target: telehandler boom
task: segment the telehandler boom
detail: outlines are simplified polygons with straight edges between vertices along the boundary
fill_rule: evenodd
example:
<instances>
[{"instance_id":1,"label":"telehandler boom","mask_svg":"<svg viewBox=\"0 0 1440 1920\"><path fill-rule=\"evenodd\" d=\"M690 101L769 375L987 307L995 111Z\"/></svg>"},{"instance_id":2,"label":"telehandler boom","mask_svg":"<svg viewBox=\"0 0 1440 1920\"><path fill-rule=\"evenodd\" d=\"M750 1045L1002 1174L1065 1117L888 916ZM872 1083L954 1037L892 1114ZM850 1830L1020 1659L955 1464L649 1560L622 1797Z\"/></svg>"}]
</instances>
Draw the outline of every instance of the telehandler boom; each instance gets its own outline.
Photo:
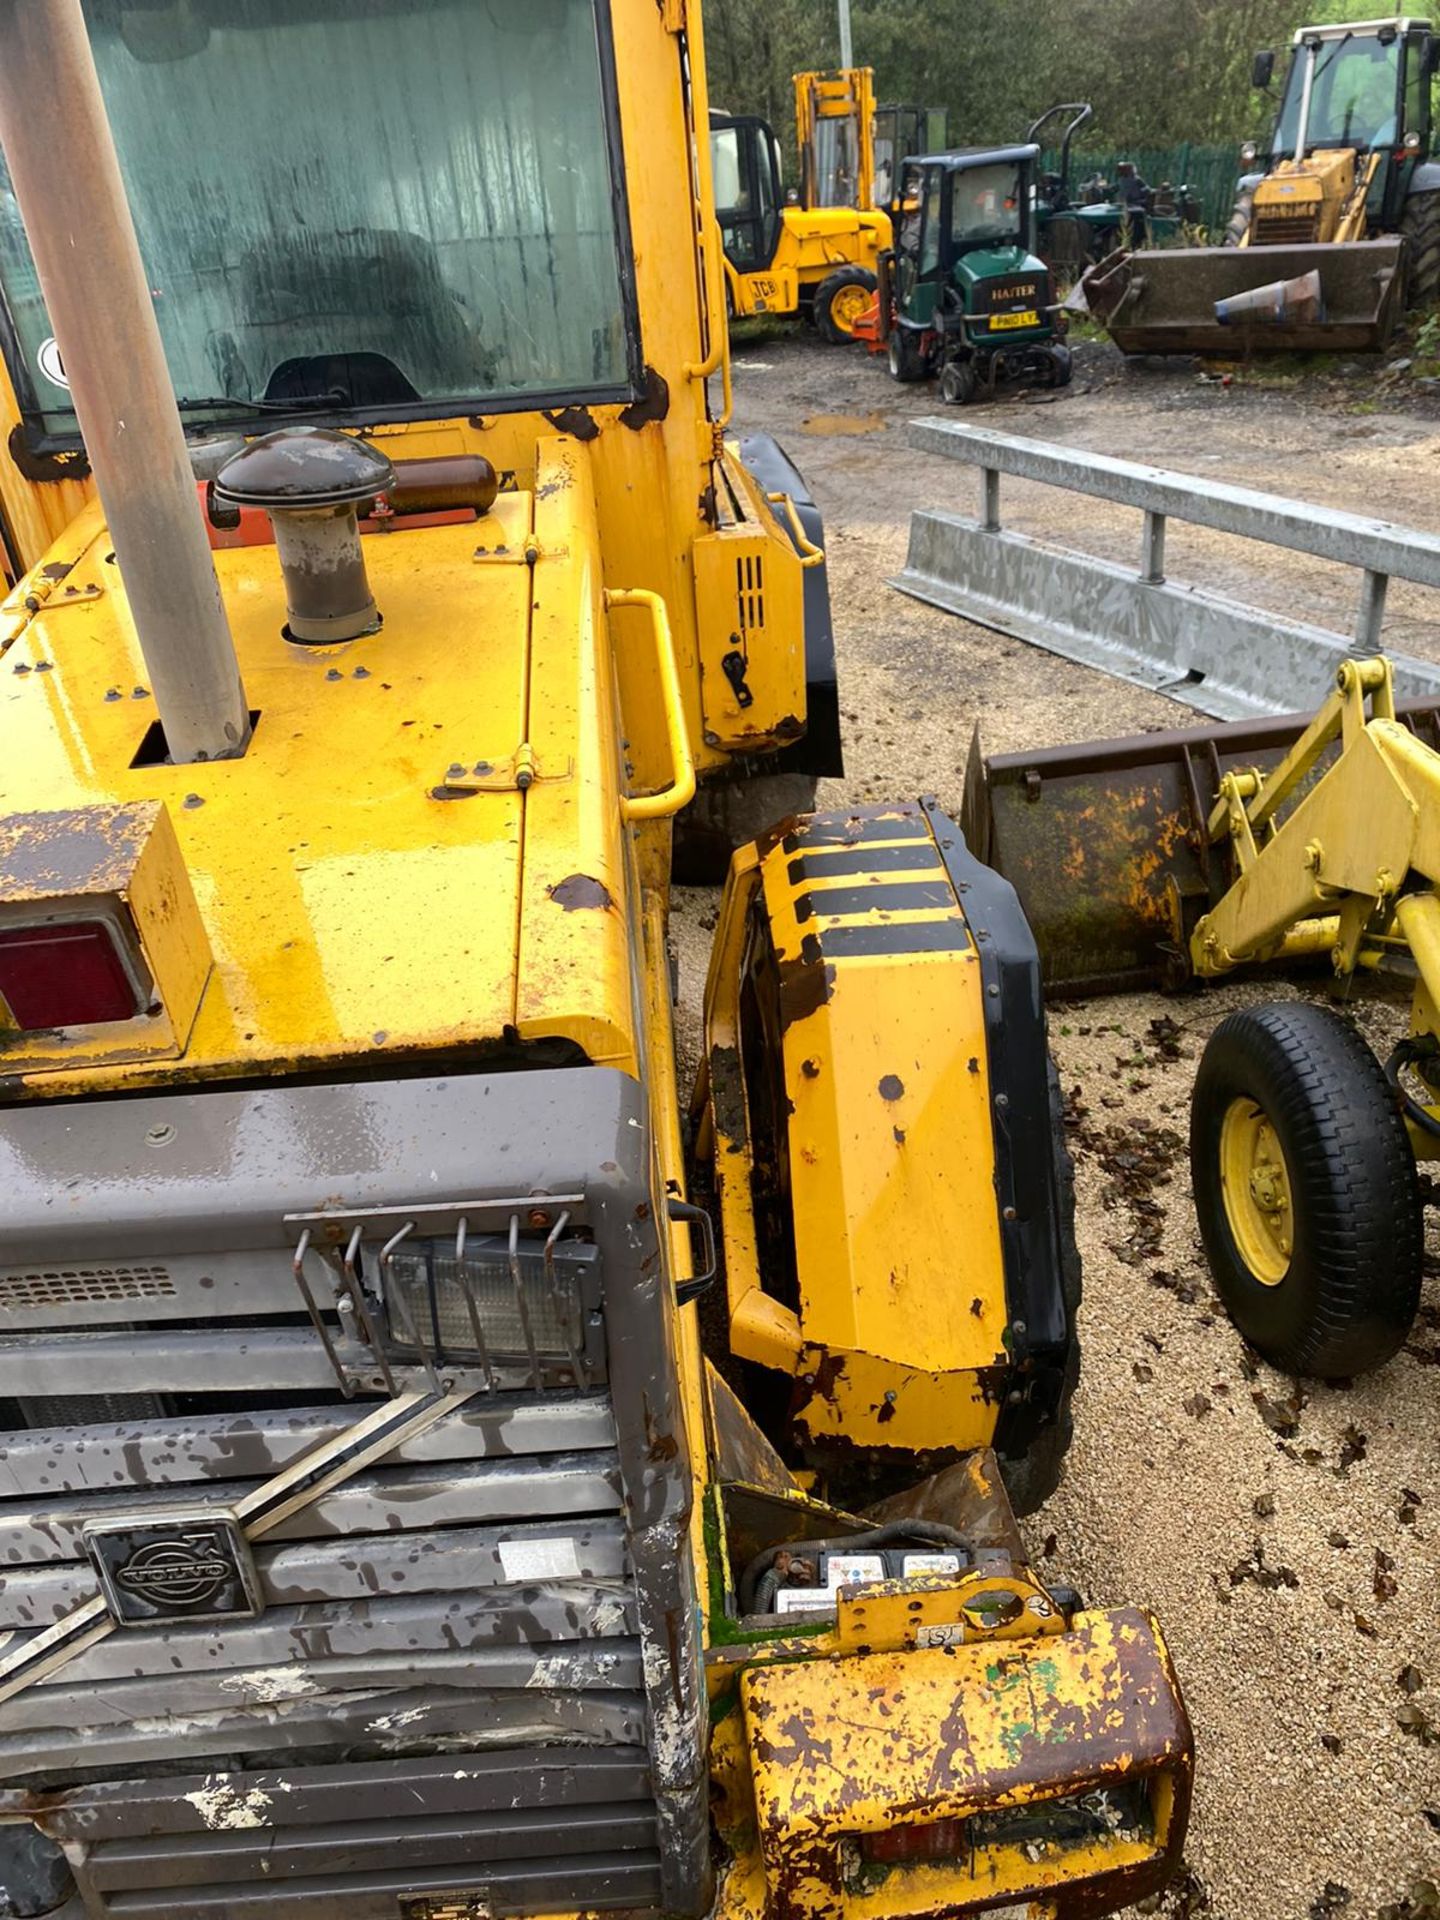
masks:
<instances>
[{"instance_id":1,"label":"telehandler boom","mask_svg":"<svg viewBox=\"0 0 1440 1920\"><path fill-rule=\"evenodd\" d=\"M774 441L727 442L724 284L710 178L702 20L694 0L543 0L517 13L443 0L0 0L0 136L21 215L0 246L3 346L25 460L97 487L0 610L0 1906L73 1920L506 1920L539 1915L891 1920L998 1912L1084 1920L1156 1891L1184 1841L1192 1742L1163 1637L1138 1608L1093 1609L1030 1565L1012 1514L1054 1487L1070 1430L1080 1269L1033 943L1013 897L932 802L788 817L738 850L720 909L688 1168L674 1050L667 914L675 827L717 779L802 777L827 684L819 527Z\"/></svg>"}]
</instances>

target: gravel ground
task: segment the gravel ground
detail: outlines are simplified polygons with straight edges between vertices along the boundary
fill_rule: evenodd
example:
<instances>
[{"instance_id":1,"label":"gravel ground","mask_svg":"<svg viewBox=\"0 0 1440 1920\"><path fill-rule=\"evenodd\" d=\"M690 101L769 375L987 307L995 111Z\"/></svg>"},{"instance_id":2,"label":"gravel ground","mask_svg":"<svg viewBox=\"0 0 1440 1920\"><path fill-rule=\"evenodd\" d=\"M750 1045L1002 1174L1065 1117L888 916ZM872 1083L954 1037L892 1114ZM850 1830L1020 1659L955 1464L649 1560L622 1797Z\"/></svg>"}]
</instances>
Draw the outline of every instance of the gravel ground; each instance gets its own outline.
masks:
<instances>
[{"instance_id":1,"label":"gravel ground","mask_svg":"<svg viewBox=\"0 0 1440 1920\"><path fill-rule=\"evenodd\" d=\"M1440 1655L1436 1544L1440 1534L1440 1249L1432 1236L1423 1309L1408 1348L1381 1372L1347 1386L1304 1385L1253 1361L1215 1301L1195 1229L1184 1148L1190 1080L1208 1032L1234 1006L1313 990L1277 979L1168 999L1141 994L1055 1008L1050 1030L1071 1108L1086 1286L1077 1435L1066 1483L1029 1526L1032 1549L1095 1602L1149 1604L1165 1624L1186 1692L1198 1742L1197 1798L1183 1875L1151 1912L1223 1920L1402 1920L1440 1913ZM967 745L976 722L993 751L1195 722L1190 710L912 602L884 584L902 563L909 510L946 504L970 511L974 477L904 445L905 418L939 410L932 389L895 387L878 363L781 335L736 348L736 424L775 432L800 464L826 516L849 773L821 790L824 804L933 791L958 811ZM1070 394L1035 405L1017 398L973 410L976 422L1431 526L1440 455L1435 400L1361 365L1338 377L1200 381L1190 365L1126 367L1108 347L1085 347ZM1302 557L1171 525L1167 572L1345 631L1353 612L1356 577ZM1006 523L1081 549L1129 560L1138 552L1138 516L1053 491L1006 483ZM688 889L676 904L684 1006L698 1008L714 895ZM1434 601L1398 584L1391 591L1390 644L1440 660ZM1373 995L1356 1012L1383 1050L1404 1016L1401 1003Z\"/></svg>"}]
</instances>

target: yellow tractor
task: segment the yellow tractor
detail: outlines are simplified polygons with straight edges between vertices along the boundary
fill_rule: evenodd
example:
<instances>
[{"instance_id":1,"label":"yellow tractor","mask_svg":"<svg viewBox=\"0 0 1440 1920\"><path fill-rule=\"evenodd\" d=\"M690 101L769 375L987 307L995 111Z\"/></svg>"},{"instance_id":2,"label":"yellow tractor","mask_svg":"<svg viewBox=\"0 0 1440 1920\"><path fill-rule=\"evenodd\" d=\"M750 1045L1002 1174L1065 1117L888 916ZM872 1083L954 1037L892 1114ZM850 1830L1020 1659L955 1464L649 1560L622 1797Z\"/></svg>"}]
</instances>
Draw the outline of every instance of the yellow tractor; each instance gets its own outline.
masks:
<instances>
[{"instance_id":1,"label":"yellow tractor","mask_svg":"<svg viewBox=\"0 0 1440 1920\"><path fill-rule=\"evenodd\" d=\"M1264 148L1246 144L1236 206L1220 247L1114 253L1089 271L1082 283L1084 301L1126 353L1238 353L1319 348L1354 350L1382 348L1405 306L1430 307L1440 298L1440 166L1433 157L1431 89L1440 43L1424 18L1396 17L1299 28L1271 137ZM1270 85L1275 55L1257 54L1252 77L1257 88Z\"/></svg>"},{"instance_id":2,"label":"yellow tractor","mask_svg":"<svg viewBox=\"0 0 1440 1920\"><path fill-rule=\"evenodd\" d=\"M786 818L737 851L719 914L687 1164L666 933L674 827L703 784L805 745L807 584L821 567L773 442L727 440L725 288L711 188L702 18L694 0L544 0L511 18L463 0L25 2L0 6L0 136L22 219L3 234L4 360L26 459L88 458L98 495L42 550L0 610L0 1907L69 1920L449 1920L583 1914L763 1920L1102 1915L1155 1892L1176 1863L1190 1803L1191 1735L1160 1629L1137 1607L1093 1608L1030 1562L1013 1517L1056 1483L1078 1363L1072 1196L1030 935L1012 895L929 801ZM69 485L0 461L0 495Z\"/></svg>"},{"instance_id":3,"label":"yellow tractor","mask_svg":"<svg viewBox=\"0 0 1440 1920\"><path fill-rule=\"evenodd\" d=\"M1340 1379L1385 1363L1406 1340L1421 1297L1424 1204L1416 1163L1440 1160L1440 716L1434 701L1396 706L1390 662L1381 656L1346 661L1318 713L973 760L968 787L966 836L1008 873L1037 917L1048 988L1062 993L1150 981L1171 987L1268 966L1327 968L1343 992L1361 975L1390 974L1410 985L1410 1022L1382 1063L1338 1010L1294 999L1230 1013L1207 1042L1193 1089L1190 1145L1197 1220L1218 1291L1246 1340L1284 1371Z\"/></svg>"},{"instance_id":4,"label":"yellow tractor","mask_svg":"<svg viewBox=\"0 0 1440 1920\"><path fill-rule=\"evenodd\" d=\"M829 73L805 72L794 75L796 136L801 172L800 189L787 193L783 186L779 140L768 123L760 117L710 113L711 145L717 210L724 239L727 300L733 317L802 315L833 345L853 340L857 322L873 305L878 255L892 244L891 216L875 201L875 108L871 70L860 68Z\"/></svg>"}]
</instances>

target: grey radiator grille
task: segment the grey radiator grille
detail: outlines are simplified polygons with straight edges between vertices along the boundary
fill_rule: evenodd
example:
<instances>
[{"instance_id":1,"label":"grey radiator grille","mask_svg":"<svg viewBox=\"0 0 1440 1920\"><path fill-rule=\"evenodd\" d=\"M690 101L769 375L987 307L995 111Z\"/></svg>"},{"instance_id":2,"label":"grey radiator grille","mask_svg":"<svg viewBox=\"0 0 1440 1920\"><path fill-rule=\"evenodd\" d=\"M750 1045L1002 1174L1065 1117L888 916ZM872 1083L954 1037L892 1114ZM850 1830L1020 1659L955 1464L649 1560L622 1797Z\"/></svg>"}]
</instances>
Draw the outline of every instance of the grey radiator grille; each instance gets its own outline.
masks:
<instances>
[{"instance_id":1,"label":"grey radiator grille","mask_svg":"<svg viewBox=\"0 0 1440 1920\"><path fill-rule=\"evenodd\" d=\"M266 1608L257 1618L116 1631L0 1705L0 1783L47 1791L91 1913L155 1916L396 1915L399 1894L483 1886L492 1911L522 1914L569 1906L647 1905L658 1893L658 1843L646 1752L648 1725L611 1407L605 1395L481 1398L292 1515L254 1553ZM363 1414L355 1404L12 1434L0 1476L0 1516L8 1561L0 1578L0 1631L33 1635L97 1590L81 1531L85 1520L172 1506L224 1506ZM213 1776L159 1777L210 1765Z\"/></svg>"},{"instance_id":2,"label":"grey radiator grille","mask_svg":"<svg viewBox=\"0 0 1440 1920\"><path fill-rule=\"evenodd\" d=\"M520 1749L501 1756L435 1757L288 1772L216 1773L167 1781L168 1797L157 1802L142 1784L99 1787L47 1823L78 1866L93 1910L143 1920L338 1920L393 1920L397 1912L444 1908L447 1893L464 1912L478 1883L488 1910L535 1914L588 1905L643 1907L658 1900L659 1884L647 1757L642 1747L560 1756L554 1750ZM401 1811L422 1804L424 1815Z\"/></svg>"}]
</instances>

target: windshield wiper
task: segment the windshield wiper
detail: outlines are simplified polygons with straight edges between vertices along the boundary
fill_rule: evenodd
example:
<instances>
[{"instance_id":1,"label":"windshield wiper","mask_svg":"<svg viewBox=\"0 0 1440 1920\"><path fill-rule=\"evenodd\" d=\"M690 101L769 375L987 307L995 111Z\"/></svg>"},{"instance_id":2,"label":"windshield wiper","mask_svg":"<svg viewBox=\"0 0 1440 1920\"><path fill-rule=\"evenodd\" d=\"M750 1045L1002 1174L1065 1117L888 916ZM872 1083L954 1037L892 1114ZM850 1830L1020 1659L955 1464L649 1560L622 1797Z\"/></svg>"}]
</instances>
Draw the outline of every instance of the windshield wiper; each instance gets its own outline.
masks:
<instances>
[{"instance_id":1,"label":"windshield wiper","mask_svg":"<svg viewBox=\"0 0 1440 1920\"><path fill-rule=\"evenodd\" d=\"M1333 48L1324 60L1317 63L1312 82L1317 81L1333 62L1343 48L1354 36L1353 30L1347 30L1335 43Z\"/></svg>"},{"instance_id":2,"label":"windshield wiper","mask_svg":"<svg viewBox=\"0 0 1440 1920\"><path fill-rule=\"evenodd\" d=\"M223 408L254 412L294 412L349 405L349 396L341 389L331 389L319 394L297 396L292 399L277 401L227 395L193 398L179 398L176 403L180 411Z\"/></svg>"}]
</instances>

